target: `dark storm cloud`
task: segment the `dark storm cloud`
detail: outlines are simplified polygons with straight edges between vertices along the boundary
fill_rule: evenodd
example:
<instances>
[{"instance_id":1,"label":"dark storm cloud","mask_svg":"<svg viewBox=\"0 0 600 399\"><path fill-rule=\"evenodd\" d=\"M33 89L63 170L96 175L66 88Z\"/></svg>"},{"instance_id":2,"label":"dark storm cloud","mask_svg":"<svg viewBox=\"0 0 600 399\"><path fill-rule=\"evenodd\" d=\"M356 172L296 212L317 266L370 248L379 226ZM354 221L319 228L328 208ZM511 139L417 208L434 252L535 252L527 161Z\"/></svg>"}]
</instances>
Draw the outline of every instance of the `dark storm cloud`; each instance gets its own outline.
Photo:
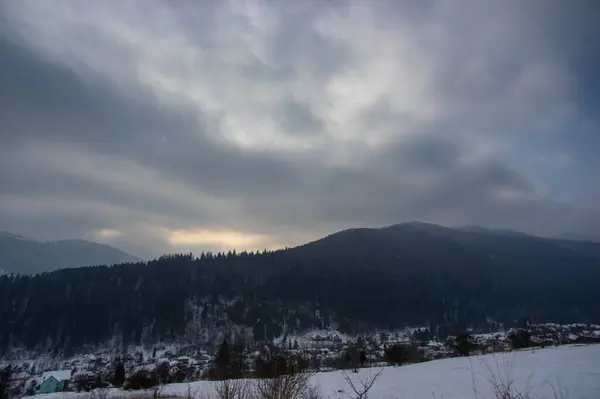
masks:
<instances>
[{"instance_id":1,"label":"dark storm cloud","mask_svg":"<svg viewBox=\"0 0 600 399\"><path fill-rule=\"evenodd\" d=\"M386 225L410 219L450 224L481 224L547 234L566 232L596 233L600 214L590 190L572 187L581 196L570 202L546 187L563 187L578 174L589 187L599 164L593 156L596 143L597 78L593 72L599 65L590 39L597 31L595 3L582 1L566 7L563 2L466 2L459 8L455 2L302 2L284 7L274 3L236 5L208 2L197 5L155 2L114 6L63 1L52 7L26 0L6 5L7 23L0 32L0 229L45 238L82 237L108 227L124 233L116 242L128 248L152 247L156 251L178 250L169 241L169 230L221 229L268 235L260 245L292 245L344 227ZM541 173L524 158L535 156L550 160L559 150L576 163L552 174ZM200 241L194 250L207 248Z\"/></svg>"},{"instance_id":2,"label":"dark storm cloud","mask_svg":"<svg viewBox=\"0 0 600 399\"><path fill-rule=\"evenodd\" d=\"M27 140L74 143L88 150L125 157L197 186L225 193L246 187L266 190L279 189L294 177L294 171L277 157L243 152L211 142L206 137L207 129L219 129L218 120L209 127L205 122L210 117L180 105L160 103L150 92L140 90L136 93L124 93L101 77L96 77L91 83L69 71L38 59L32 54L13 44L0 41L0 63L6 66L0 78L0 85L7 89L0 92L0 128L3 132L0 141L6 143ZM50 180L60 184L74 178L67 176L60 178L55 176ZM7 167L4 174L15 183L19 180ZM42 184L47 185L49 180L43 179ZM83 187L76 184L70 187Z\"/></svg>"},{"instance_id":3,"label":"dark storm cloud","mask_svg":"<svg viewBox=\"0 0 600 399\"><path fill-rule=\"evenodd\" d=\"M427 219L433 215L444 220L467 219L481 206L485 207L491 203L500 203L502 190L517 194L524 197L533 196L534 190L531 183L520 174L497 162L489 161L469 166L460 160L462 153L456 144L444 139L414 136L373 157L367 161L365 167L355 171L340 170L329 175L322 190L330 189L340 195L325 199L326 206L320 209L320 218L337 221L354 220L358 223L368 223L375 220L377 225L396 220ZM489 214L488 223L495 217ZM505 206L512 207L508 202Z\"/></svg>"}]
</instances>

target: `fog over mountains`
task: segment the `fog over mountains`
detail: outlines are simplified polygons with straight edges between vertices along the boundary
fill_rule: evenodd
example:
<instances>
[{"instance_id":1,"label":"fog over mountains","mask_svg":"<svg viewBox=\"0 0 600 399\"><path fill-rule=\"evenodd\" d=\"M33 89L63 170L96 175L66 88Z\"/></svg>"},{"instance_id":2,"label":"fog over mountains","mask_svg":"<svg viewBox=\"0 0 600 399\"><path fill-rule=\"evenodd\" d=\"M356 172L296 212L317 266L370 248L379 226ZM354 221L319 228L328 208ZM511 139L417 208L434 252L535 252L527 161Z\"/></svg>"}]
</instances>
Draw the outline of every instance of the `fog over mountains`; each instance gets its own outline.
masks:
<instances>
[{"instance_id":1,"label":"fog over mountains","mask_svg":"<svg viewBox=\"0 0 600 399\"><path fill-rule=\"evenodd\" d=\"M0 271L7 273L31 274L52 271L57 269L96 265L110 265L118 263L138 262L140 259L111 246L79 239L65 240L46 242L41 242L18 235L0 231Z\"/></svg>"}]
</instances>

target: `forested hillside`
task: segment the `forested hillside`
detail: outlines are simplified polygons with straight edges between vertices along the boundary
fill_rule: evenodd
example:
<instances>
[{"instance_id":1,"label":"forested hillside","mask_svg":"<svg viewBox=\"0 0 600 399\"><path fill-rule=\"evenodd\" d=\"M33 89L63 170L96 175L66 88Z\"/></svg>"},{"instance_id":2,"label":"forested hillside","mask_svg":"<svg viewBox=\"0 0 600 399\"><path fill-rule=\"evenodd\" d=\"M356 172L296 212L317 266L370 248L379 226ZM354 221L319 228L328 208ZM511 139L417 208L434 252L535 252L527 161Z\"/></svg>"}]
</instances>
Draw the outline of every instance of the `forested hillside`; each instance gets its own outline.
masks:
<instances>
[{"instance_id":1,"label":"forested hillside","mask_svg":"<svg viewBox=\"0 0 600 399\"><path fill-rule=\"evenodd\" d=\"M519 317L527 317L536 322L600 322L600 309L597 305L597 283L600 279L600 244L549 239L491 231L455 230L432 225L409 223L381 229L357 229L344 231L299 247L272 252L187 255L170 255L145 263L67 269L33 276L15 275L0 276L0 348L22 346L30 348L68 352L87 344L94 344L113 339L128 343L180 340L208 344L215 331L226 329L259 340L268 340L281 334L313 327L335 327L353 333L375 328L397 328L407 325L426 325L441 336L472 324L476 328L487 329L500 322L510 325Z\"/></svg>"}]
</instances>

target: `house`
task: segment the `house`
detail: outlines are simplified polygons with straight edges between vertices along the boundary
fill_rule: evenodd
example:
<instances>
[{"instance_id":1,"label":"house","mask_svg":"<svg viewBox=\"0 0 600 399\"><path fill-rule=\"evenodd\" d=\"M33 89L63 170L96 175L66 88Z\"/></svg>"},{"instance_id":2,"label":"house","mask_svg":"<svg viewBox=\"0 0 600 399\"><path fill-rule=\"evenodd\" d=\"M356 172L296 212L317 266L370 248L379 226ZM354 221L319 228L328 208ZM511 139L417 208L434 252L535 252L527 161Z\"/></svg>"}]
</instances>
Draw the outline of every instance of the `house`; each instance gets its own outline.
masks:
<instances>
[{"instance_id":1,"label":"house","mask_svg":"<svg viewBox=\"0 0 600 399\"><path fill-rule=\"evenodd\" d=\"M42 376L42 381L40 385L39 393L43 394L46 393L51 393L63 391L67 389L69 381L71 377L71 370L59 370L57 371L52 371L44 372Z\"/></svg>"}]
</instances>

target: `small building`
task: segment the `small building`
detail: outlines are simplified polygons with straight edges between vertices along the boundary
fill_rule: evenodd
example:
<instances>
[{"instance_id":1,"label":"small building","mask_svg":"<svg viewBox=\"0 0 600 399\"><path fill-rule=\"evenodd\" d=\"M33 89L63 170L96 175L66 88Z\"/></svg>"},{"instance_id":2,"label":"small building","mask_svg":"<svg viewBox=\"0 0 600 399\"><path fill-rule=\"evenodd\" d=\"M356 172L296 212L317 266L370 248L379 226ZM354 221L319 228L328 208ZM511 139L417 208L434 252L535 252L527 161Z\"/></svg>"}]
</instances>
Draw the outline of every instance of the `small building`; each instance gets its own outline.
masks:
<instances>
[{"instance_id":1,"label":"small building","mask_svg":"<svg viewBox=\"0 0 600 399\"><path fill-rule=\"evenodd\" d=\"M40 385L39 393L41 394L58 392L66 390L68 386L69 381L71 377L71 370L60 370L54 371L44 372L42 376L42 381Z\"/></svg>"}]
</instances>

